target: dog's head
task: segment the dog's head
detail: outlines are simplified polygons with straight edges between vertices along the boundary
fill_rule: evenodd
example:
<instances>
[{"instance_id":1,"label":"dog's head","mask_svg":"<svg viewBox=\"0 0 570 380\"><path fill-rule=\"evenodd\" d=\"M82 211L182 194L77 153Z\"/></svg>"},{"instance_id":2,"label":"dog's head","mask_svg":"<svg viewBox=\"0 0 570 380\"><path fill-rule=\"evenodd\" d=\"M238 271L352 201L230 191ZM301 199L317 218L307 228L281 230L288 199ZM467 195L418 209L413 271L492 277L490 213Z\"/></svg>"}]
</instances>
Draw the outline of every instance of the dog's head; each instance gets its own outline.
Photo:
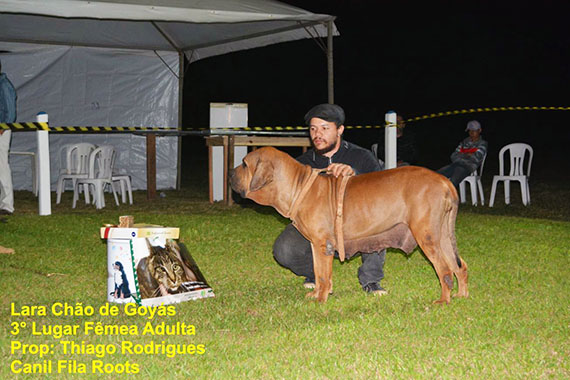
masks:
<instances>
[{"instance_id":1,"label":"dog's head","mask_svg":"<svg viewBox=\"0 0 570 380\"><path fill-rule=\"evenodd\" d=\"M268 147L264 147L251 152L244 157L242 164L234 169L230 170L229 177L231 187L243 197L246 197L262 205L273 205L273 199L275 195L275 183L274 179L276 167L280 165L280 160L287 159L282 156L286 156L291 159L288 155L274 148Z\"/></svg>"}]
</instances>

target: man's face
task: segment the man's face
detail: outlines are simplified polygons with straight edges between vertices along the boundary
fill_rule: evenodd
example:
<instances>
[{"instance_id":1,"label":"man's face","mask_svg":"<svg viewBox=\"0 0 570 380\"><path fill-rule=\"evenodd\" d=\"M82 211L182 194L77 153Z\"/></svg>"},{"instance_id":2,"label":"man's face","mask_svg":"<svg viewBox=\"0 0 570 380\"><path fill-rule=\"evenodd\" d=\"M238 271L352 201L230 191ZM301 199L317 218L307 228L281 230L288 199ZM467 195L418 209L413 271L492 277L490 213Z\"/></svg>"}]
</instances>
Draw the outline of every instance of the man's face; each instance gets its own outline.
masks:
<instances>
[{"instance_id":1,"label":"man's face","mask_svg":"<svg viewBox=\"0 0 570 380\"><path fill-rule=\"evenodd\" d=\"M471 141L478 141L480 137L481 131L483 130L479 129L477 130L470 130L468 131Z\"/></svg>"},{"instance_id":2,"label":"man's face","mask_svg":"<svg viewBox=\"0 0 570 380\"><path fill-rule=\"evenodd\" d=\"M318 118L312 118L309 125L310 136L313 147L316 152L321 155L332 156L338 149L340 145L340 137L344 129L344 126L337 127L335 123Z\"/></svg>"}]
</instances>

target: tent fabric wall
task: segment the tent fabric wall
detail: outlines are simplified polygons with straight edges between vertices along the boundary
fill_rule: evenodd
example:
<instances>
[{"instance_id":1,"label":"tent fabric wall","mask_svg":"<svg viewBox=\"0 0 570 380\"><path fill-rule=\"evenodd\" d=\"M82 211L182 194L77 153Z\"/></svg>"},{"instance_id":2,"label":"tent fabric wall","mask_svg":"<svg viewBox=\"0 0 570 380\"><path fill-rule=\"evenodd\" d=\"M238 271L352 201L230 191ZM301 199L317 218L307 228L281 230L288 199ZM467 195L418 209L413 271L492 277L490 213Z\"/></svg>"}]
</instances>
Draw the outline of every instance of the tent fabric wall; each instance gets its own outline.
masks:
<instances>
[{"instance_id":1,"label":"tent fabric wall","mask_svg":"<svg viewBox=\"0 0 570 380\"><path fill-rule=\"evenodd\" d=\"M283 42L316 37L339 36L332 15L317 14L273 0L63 0L0 0L0 51L10 51L2 54L5 69L19 92L19 121L33 121L38 111L48 111L51 125L97 125L178 126L179 83L177 78L180 53L184 54L190 63L207 57ZM120 142L121 154L119 168L133 174L135 188L146 188L142 152L143 139L130 135L115 136L80 136L84 140ZM157 185L158 189L175 187L177 153L173 147L177 140L172 137L159 139L157 148L168 146L157 153ZM16 170L13 174L16 189L29 188L29 174L24 157L13 157ZM15 133L11 150L32 150L34 138L28 133ZM52 160L58 146L70 137L53 137ZM52 187L58 172L57 160L52 161ZM332 54L328 53L328 68L332 67ZM165 66L156 54L161 55L169 67ZM24 48L16 50L15 45L23 43ZM20 166L25 173L19 175Z\"/></svg>"},{"instance_id":2,"label":"tent fabric wall","mask_svg":"<svg viewBox=\"0 0 570 380\"><path fill-rule=\"evenodd\" d=\"M178 125L178 78L174 73L178 73L178 54L171 52L160 52L22 44L0 43L0 50L9 52L1 55L3 69L12 81L18 93L18 109L17 122L35 121L36 114L41 111L47 112L51 126L127 126L174 127ZM64 144L76 142L91 142L98 145L113 144L119 153L116 167L121 172L131 174L134 189L146 189L146 141L144 137L127 134L63 134L50 133L51 182L53 191L60 168L59 147ZM157 189L176 188L178 137L159 137L157 141ZM29 158L12 155L14 188L31 190ZM36 151L36 134L27 132L12 133L11 151Z\"/></svg>"}]
</instances>

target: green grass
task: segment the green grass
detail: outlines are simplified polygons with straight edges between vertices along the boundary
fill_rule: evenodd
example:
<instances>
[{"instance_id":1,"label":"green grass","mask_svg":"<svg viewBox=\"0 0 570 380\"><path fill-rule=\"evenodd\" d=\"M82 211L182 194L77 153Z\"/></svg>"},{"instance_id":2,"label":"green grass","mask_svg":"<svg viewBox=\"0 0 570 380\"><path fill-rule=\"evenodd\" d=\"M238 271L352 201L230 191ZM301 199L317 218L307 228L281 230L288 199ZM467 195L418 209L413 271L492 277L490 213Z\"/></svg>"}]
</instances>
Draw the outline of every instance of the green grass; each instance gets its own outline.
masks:
<instances>
[{"instance_id":1,"label":"green grass","mask_svg":"<svg viewBox=\"0 0 570 380\"><path fill-rule=\"evenodd\" d=\"M305 299L301 279L276 264L271 255L272 244L287 222L269 207L208 205L203 191L166 192L167 197L148 203L143 192L135 193L135 206L109 206L102 211L83 205L72 211L70 194L65 194L62 204L53 207L52 216L37 217L37 201L27 193L16 194L17 213L0 225L0 245L16 248L16 255L0 256L0 272L6 295L1 301L0 316L2 321L0 378L12 378L9 366L13 360L42 361L36 356L10 353L10 341L17 339L29 344L59 344L50 336L33 336L28 328L17 337L10 335L10 322L35 322L47 326L96 322L143 326L148 320L146 316L84 317L10 317L10 304L51 306L56 302L81 303L98 309L106 300L106 244L99 239L99 227L105 223L117 223L119 215L134 214L135 221L179 227L181 237L215 291L216 297L178 304L174 317L156 317L156 322L193 324L197 330L194 336L74 336L65 339L118 346L123 339L134 343L203 344L207 348L204 355L111 355L100 360L110 363L137 363L141 372L129 378L213 379L417 379L565 379L570 377L570 304L568 293L570 286L570 221L562 205L568 198L567 190L560 190L566 198L558 199L558 207L552 207L553 200L536 190L531 207L520 206L520 197L507 207L497 202L495 209L461 206L456 228L459 252L470 267L470 298L453 300L449 306L432 305L441 292L433 269L417 248L409 257L396 250L388 250L383 285L390 293L380 299L363 293L357 281L358 258L346 263L334 262L334 294L324 306ZM74 359L86 364L98 358L86 355L64 355L59 348L46 359ZM125 375L51 375L44 378L118 378ZM35 374L20 378L43 378Z\"/></svg>"}]
</instances>

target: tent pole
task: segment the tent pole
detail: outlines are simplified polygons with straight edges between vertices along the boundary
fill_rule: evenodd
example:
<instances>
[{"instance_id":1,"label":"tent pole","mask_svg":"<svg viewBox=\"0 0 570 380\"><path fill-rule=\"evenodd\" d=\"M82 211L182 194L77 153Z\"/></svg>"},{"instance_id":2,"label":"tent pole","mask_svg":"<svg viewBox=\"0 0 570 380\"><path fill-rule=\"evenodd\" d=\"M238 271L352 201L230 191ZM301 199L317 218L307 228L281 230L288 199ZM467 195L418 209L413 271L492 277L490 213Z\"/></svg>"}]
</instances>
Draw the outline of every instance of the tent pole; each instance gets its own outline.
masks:
<instances>
[{"instance_id":1,"label":"tent pole","mask_svg":"<svg viewBox=\"0 0 570 380\"><path fill-rule=\"evenodd\" d=\"M178 77L179 81L178 104L178 127L181 131L183 123L183 99L184 77L185 70L184 63L185 63L184 56L184 52L179 51L179 75ZM177 170L176 189L179 190L181 189L181 173L182 151L182 138L180 135L177 140L178 140Z\"/></svg>"},{"instance_id":2,"label":"tent pole","mask_svg":"<svg viewBox=\"0 0 570 380\"><path fill-rule=\"evenodd\" d=\"M178 128L181 129L182 127L183 99L184 71L184 53L182 48L181 50L174 41L156 22L152 21L152 24L157 30L168 42L178 53L179 57L178 91ZM177 168L176 189L180 191L181 185L181 162L182 138L178 136L177 147L178 145L177 164Z\"/></svg>"},{"instance_id":3,"label":"tent pole","mask_svg":"<svg viewBox=\"0 0 570 380\"><path fill-rule=\"evenodd\" d=\"M333 57L333 20L327 21L327 60L328 82L328 103L334 104L334 80Z\"/></svg>"}]
</instances>

